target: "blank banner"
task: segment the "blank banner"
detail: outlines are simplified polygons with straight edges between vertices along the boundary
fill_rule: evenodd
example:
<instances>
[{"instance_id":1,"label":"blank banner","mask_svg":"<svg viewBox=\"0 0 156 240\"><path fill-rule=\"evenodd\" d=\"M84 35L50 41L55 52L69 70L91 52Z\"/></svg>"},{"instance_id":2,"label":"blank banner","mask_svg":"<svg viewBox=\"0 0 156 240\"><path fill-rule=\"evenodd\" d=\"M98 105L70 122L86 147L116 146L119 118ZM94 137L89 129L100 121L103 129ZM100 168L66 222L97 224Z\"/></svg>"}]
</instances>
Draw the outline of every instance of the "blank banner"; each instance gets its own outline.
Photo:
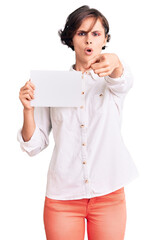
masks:
<instances>
[{"instance_id":1,"label":"blank banner","mask_svg":"<svg viewBox=\"0 0 156 240\"><path fill-rule=\"evenodd\" d=\"M80 71L74 72L76 71L67 71L35 70L31 70L30 73L30 78L32 82L35 86L34 94L34 98L31 102L31 106L42 107L80 107L82 104L82 93L81 95L82 89L82 72Z\"/></svg>"}]
</instances>

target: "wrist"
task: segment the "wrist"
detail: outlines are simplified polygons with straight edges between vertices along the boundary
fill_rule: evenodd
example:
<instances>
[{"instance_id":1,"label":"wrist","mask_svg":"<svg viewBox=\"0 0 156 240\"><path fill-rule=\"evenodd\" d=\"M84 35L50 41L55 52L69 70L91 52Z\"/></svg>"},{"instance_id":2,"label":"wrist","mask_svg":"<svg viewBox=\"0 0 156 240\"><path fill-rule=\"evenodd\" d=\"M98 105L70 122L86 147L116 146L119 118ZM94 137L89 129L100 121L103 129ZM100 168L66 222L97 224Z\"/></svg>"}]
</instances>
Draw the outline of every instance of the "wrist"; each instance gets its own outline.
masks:
<instances>
[{"instance_id":1,"label":"wrist","mask_svg":"<svg viewBox=\"0 0 156 240\"><path fill-rule=\"evenodd\" d=\"M23 111L25 113L30 113L34 112L34 107L30 109L29 108L25 108L24 106Z\"/></svg>"},{"instance_id":2,"label":"wrist","mask_svg":"<svg viewBox=\"0 0 156 240\"><path fill-rule=\"evenodd\" d=\"M116 66L112 73L108 76L114 78L122 77L121 76L123 73L123 69L124 71L123 66L119 59L117 55L116 54L117 59Z\"/></svg>"}]
</instances>

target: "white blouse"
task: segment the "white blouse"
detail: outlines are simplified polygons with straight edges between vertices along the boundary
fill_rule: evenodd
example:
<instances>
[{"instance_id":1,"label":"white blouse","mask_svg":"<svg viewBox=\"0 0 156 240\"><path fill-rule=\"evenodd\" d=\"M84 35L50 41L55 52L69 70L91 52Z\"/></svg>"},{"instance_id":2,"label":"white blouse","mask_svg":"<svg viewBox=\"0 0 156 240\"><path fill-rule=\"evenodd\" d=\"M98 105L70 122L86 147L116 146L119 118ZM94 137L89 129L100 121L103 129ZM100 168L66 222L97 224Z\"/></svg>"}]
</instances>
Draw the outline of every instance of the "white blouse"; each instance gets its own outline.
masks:
<instances>
[{"instance_id":1,"label":"white blouse","mask_svg":"<svg viewBox=\"0 0 156 240\"><path fill-rule=\"evenodd\" d=\"M83 105L80 107L35 107L34 111L34 115L36 126L34 133L29 141L24 142L21 133L21 128L17 134L17 138L23 151L27 152L29 156L33 156L37 154L47 147L49 143L49 135L52 130L55 144L54 146L47 176L46 196L53 199L64 200L80 199L85 198L90 198L107 194L112 192L122 187L127 184L139 175L139 173L134 162L123 141L121 133L121 123L123 103L125 97L127 93L132 86L133 82L133 77L127 64L122 61L124 69L122 76L117 78L112 78L108 76L100 77L91 70L83 74L83 86L82 93ZM77 71L71 65L70 71Z\"/></svg>"}]
</instances>

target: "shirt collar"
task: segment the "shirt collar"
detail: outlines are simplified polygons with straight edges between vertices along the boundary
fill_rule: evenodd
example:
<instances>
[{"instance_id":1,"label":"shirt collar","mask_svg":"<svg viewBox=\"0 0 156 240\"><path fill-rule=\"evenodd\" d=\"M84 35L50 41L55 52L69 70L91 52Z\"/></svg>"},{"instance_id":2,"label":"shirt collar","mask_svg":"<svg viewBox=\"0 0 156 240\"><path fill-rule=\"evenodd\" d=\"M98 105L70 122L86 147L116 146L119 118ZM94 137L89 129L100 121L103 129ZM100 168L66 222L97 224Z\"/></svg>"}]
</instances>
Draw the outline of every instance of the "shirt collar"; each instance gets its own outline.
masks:
<instances>
[{"instance_id":1,"label":"shirt collar","mask_svg":"<svg viewBox=\"0 0 156 240\"><path fill-rule=\"evenodd\" d=\"M89 75L93 78L91 79L98 80L100 78L97 73L96 75L93 70L92 68L91 70L89 70L87 71L87 75ZM74 65L76 64L73 64L72 66L71 64L70 71L77 71L74 69Z\"/></svg>"}]
</instances>

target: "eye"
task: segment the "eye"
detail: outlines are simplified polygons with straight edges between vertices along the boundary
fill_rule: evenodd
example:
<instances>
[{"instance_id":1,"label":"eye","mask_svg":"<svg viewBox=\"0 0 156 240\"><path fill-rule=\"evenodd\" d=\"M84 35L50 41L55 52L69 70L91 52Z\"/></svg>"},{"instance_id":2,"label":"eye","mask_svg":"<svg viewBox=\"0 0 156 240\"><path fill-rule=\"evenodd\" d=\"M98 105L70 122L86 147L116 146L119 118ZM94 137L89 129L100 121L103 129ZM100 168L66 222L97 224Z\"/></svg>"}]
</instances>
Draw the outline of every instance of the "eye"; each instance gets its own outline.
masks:
<instances>
[{"instance_id":1,"label":"eye","mask_svg":"<svg viewBox=\"0 0 156 240\"><path fill-rule=\"evenodd\" d=\"M84 36L85 32L81 32L77 34L80 36Z\"/></svg>"},{"instance_id":2,"label":"eye","mask_svg":"<svg viewBox=\"0 0 156 240\"><path fill-rule=\"evenodd\" d=\"M93 35L96 36L100 36L100 34L96 32L93 32Z\"/></svg>"}]
</instances>

